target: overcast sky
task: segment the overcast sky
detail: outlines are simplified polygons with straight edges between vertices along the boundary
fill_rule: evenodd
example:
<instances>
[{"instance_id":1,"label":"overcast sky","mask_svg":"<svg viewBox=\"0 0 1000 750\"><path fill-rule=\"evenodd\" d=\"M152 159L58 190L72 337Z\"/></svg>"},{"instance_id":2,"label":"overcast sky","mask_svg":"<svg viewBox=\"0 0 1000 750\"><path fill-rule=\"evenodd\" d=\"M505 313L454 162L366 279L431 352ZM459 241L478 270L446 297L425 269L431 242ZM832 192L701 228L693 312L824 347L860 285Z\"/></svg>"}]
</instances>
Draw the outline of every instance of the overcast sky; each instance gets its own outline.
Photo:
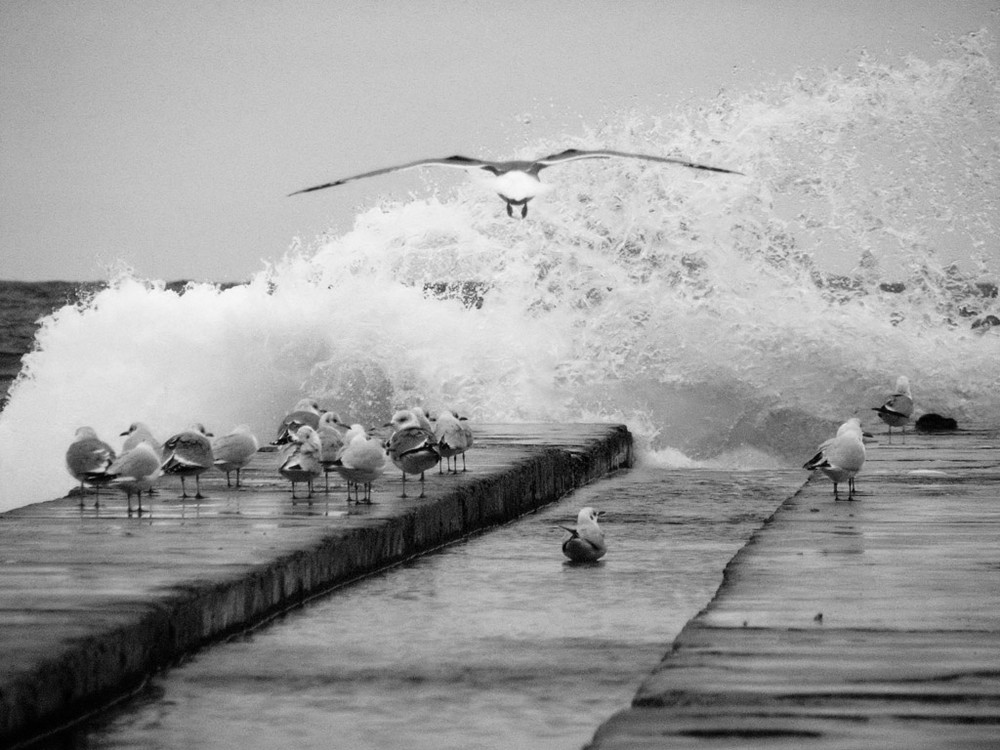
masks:
<instances>
[{"instance_id":1,"label":"overcast sky","mask_svg":"<svg viewBox=\"0 0 1000 750\"><path fill-rule=\"evenodd\" d=\"M402 199L417 183L380 178L290 199L287 193L316 183L403 161L456 153L504 159L538 139L582 134L582 123L598 128L606 114L628 107L652 115L686 102L791 76L798 68L851 64L862 50L936 57L933 41L988 27L1000 39L999 0L645 0L504 0L497 2L206 0L0 0L0 279L100 280L121 261L148 278L240 281L283 254L296 236L307 244L326 229L349 230L353 215L386 194Z\"/></svg>"}]
</instances>

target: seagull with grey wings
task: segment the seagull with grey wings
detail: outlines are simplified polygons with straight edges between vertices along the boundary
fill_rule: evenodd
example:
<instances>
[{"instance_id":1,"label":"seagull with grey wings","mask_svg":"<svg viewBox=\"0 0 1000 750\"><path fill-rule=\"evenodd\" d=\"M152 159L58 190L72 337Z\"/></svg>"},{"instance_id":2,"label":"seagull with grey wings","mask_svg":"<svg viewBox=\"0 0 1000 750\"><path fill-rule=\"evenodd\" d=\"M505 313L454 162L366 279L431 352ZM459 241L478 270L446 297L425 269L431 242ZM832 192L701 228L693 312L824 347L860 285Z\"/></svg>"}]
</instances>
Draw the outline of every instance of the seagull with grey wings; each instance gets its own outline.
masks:
<instances>
[{"instance_id":1,"label":"seagull with grey wings","mask_svg":"<svg viewBox=\"0 0 1000 750\"><path fill-rule=\"evenodd\" d=\"M697 163L685 159L603 149L588 150L572 148L534 160L488 161L459 155L442 158L429 158L374 170L346 177L293 192L292 196L337 186L353 181L418 167L435 166L482 170L493 175L493 187L505 202L508 215L513 217L515 207L519 207L521 218L526 217L529 201L545 190L538 175L542 169L570 161L586 159L627 158L680 165L689 168L713 172L742 175L738 171Z\"/></svg>"},{"instance_id":2,"label":"seagull with grey wings","mask_svg":"<svg viewBox=\"0 0 1000 750\"><path fill-rule=\"evenodd\" d=\"M588 563L597 561L606 554L607 549L603 532L597 523L601 513L590 507L584 507L579 511L576 526L572 528L560 525L558 526L572 535L562 543L562 551L571 562L578 563Z\"/></svg>"}]
</instances>

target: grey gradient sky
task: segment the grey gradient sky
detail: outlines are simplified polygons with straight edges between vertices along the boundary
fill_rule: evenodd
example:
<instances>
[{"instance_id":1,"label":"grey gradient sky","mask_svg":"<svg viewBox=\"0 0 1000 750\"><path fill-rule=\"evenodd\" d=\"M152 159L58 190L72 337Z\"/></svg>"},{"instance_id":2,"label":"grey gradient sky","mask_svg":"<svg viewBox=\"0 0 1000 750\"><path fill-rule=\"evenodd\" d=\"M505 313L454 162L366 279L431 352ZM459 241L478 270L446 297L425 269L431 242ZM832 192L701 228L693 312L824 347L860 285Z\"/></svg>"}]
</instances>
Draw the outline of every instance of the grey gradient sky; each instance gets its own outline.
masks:
<instances>
[{"instance_id":1,"label":"grey gradient sky","mask_svg":"<svg viewBox=\"0 0 1000 750\"><path fill-rule=\"evenodd\" d=\"M326 229L349 230L353 215L387 194L400 199L422 183L385 177L291 199L286 193L319 182L412 159L457 153L504 159L538 139L579 135L583 124L598 128L606 114L630 107L650 116L688 101L712 98L722 87L738 90L791 76L796 69L851 64L861 52L936 56L934 42L986 27L1000 38L1000 4L997 0L733 1L713 0L505 0L501 2L442 2L329 0L117 0L1 0L0 5L0 279L100 280L121 262L148 278L240 281L283 254L296 236L307 244Z\"/></svg>"}]
</instances>

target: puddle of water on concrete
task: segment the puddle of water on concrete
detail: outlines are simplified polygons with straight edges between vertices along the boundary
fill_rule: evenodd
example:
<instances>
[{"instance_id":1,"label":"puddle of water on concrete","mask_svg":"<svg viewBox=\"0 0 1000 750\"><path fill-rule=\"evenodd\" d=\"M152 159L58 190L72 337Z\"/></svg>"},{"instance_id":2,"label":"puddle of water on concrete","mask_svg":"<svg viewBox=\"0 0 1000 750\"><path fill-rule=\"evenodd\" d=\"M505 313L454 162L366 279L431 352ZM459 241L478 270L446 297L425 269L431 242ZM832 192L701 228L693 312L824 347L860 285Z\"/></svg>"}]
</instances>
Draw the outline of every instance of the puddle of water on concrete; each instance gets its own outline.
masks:
<instances>
[{"instance_id":1,"label":"puddle of water on concrete","mask_svg":"<svg viewBox=\"0 0 1000 750\"><path fill-rule=\"evenodd\" d=\"M252 634L207 650L155 680L142 695L67 736L52 739L61 748L235 748L250 750L279 747L426 750L516 748L563 750L584 746L600 723L630 702L640 682L665 654L678 631L712 598L726 563L767 516L803 482L802 472L740 472L638 469L580 490L560 503L509 526L447 548L333 593ZM566 534L555 523L573 524L578 508L588 505L601 509L610 552L599 565L565 565L560 548Z\"/></svg>"}]
</instances>

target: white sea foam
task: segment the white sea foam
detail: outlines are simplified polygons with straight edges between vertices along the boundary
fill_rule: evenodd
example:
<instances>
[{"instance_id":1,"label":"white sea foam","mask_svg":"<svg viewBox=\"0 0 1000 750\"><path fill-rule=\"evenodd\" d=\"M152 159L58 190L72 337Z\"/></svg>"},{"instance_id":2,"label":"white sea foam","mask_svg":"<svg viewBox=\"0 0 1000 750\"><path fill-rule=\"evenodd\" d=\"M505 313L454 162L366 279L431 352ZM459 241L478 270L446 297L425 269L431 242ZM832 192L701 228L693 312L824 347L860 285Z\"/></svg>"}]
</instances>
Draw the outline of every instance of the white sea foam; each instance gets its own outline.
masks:
<instances>
[{"instance_id":1,"label":"white sea foam","mask_svg":"<svg viewBox=\"0 0 1000 750\"><path fill-rule=\"evenodd\" d=\"M865 58L854 71L806 72L791 82L679 112L622 115L583 137L525 144L523 157L574 145L671 154L747 172L743 178L627 161L576 162L544 174L553 189L533 203L528 220L511 220L475 182L462 183L446 194L375 207L359 215L352 232L294 249L237 288L193 284L182 294L124 275L81 305L63 308L45 320L0 420L0 510L61 495L74 484L62 464L64 450L81 424L111 436L142 420L163 437L198 421L215 430L246 422L259 435L269 436L290 404L311 395L350 422L383 423L397 406L419 403L489 421L610 420L627 422L653 460L678 465L794 465L834 425L855 412L865 420L884 395L886 372L906 371L919 394L916 413L931 411L1000 425L997 376L1000 336L971 324L999 311L995 295L998 265L997 75L982 52L985 35L972 35L933 66L915 59L891 65ZM439 297L426 288L442 282L473 282ZM481 306L462 303L462 291L480 296Z\"/></svg>"}]
</instances>

